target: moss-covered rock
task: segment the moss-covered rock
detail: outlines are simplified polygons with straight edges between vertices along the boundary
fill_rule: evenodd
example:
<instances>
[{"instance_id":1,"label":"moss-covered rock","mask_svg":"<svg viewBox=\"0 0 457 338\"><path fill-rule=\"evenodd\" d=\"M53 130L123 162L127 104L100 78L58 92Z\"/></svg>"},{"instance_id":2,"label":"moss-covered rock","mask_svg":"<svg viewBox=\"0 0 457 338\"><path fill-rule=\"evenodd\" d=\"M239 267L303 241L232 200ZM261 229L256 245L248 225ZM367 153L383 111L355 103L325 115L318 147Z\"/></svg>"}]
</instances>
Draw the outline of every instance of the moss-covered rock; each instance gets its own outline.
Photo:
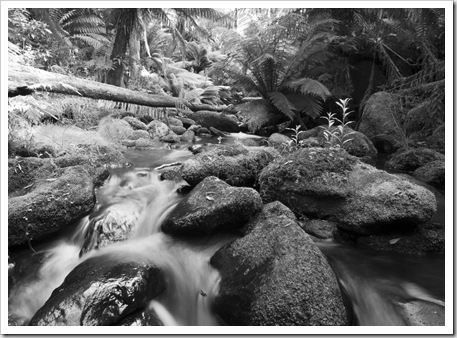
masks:
<instances>
[{"instance_id":1,"label":"moss-covered rock","mask_svg":"<svg viewBox=\"0 0 457 338\"><path fill-rule=\"evenodd\" d=\"M186 128L185 128L182 126L180 126L170 125L171 132L172 130L175 134L180 135L184 134L186 132ZM177 121L181 122L178 120L177 120Z\"/></svg>"},{"instance_id":2,"label":"moss-covered rock","mask_svg":"<svg viewBox=\"0 0 457 338\"><path fill-rule=\"evenodd\" d=\"M338 229L335 223L325 220L320 220L314 219L316 220L310 220L303 222L301 222L301 226L305 232L315 237L322 239L333 239L335 231Z\"/></svg>"},{"instance_id":3,"label":"moss-covered rock","mask_svg":"<svg viewBox=\"0 0 457 338\"><path fill-rule=\"evenodd\" d=\"M185 112L185 116L195 121L195 123L200 125L206 128L213 127L226 132L239 132L240 130L237 122L229 115L223 113L219 113L210 111L199 111L195 112Z\"/></svg>"},{"instance_id":4,"label":"moss-covered rock","mask_svg":"<svg viewBox=\"0 0 457 338\"><path fill-rule=\"evenodd\" d=\"M261 171L265 166L276 158L281 156L274 148L266 147L251 147L247 148L239 144L233 144L231 145L216 145L209 147L205 147L206 151L199 153L193 157L185 161L179 169L183 178L192 186L195 186L205 178L209 176L215 176L233 186L251 186L255 185L257 178Z\"/></svg>"},{"instance_id":5,"label":"moss-covered rock","mask_svg":"<svg viewBox=\"0 0 457 338\"><path fill-rule=\"evenodd\" d=\"M388 169L393 171L406 172L413 171L431 162L436 161L444 161L445 158L444 155L433 150L425 148L414 148L395 153L386 163L385 166Z\"/></svg>"},{"instance_id":6,"label":"moss-covered rock","mask_svg":"<svg viewBox=\"0 0 457 338\"><path fill-rule=\"evenodd\" d=\"M432 135L427 138L425 142L426 142L428 148L432 149L440 153L445 154L445 124L442 124L442 125L438 127L433 131Z\"/></svg>"},{"instance_id":7,"label":"moss-covered rock","mask_svg":"<svg viewBox=\"0 0 457 338\"><path fill-rule=\"evenodd\" d=\"M227 325L267 325L271 326L300 325L348 325L350 320L344 306L336 278L326 259L310 238L297 224L295 218L289 217L290 213L285 206L279 208L277 203L271 209L268 205L250 221L243 237L225 246L215 253L210 262L221 273L220 291L215 300L214 311Z\"/></svg>"},{"instance_id":8,"label":"moss-covered rock","mask_svg":"<svg viewBox=\"0 0 457 338\"><path fill-rule=\"evenodd\" d=\"M147 126L148 130L151 135L151 139L157 137L161 138L169 134L170 130L166 124L162 122L157 120L152 120Z\"/></svg>"},{"instance_id":9,"label":"moss-covered rock","mask_svg":"<svg viewBox=\"0 0 457 338\"><path fill-rule=\"evenodd\" d=\"M308 216L312 218L327 219L334 222L344 230L363 235L381 233L395 229L409 229L417 224L423 223L430 219L436 211L437 206L434 194L427 189L409 182L401 178L376 169L369 165L361 163L358 159L349 155L342 149L311 148L299 150L268 165L262 172L259 178L261 195L265 203L275 200L280 201L293 210L296 214Z\"/></svg>"},{"instance_id":10,"label":"moss-covered rock","mask_svg":"<svg viewBox=\"0 0 457 338\"><path fill-rule=\"evenodd\" d=\"M370 97L366 104L358 131L364 134L371 140L378 150L382 152L391 153L405 145L405 135L403 131L401 122L403 118L399 99L394 95L387 92L377 92Z\"/></svg>"},{"instance_id":11,"label":"moss-covered rock","mask_svg":"<svg viewBox=\"0 0 457 338\"><path fill-rule=\"evenodd\" d=\"M46 303L39 309L29 323L33 326L53 326L57 325L76 326L114 325L132 313L144 308L149 301L161 293L165 288L165 279L162 272L154 265L142 261L137 257L106 254L89 258L76 267L65 279L63 283L54 291Z\"/></svg>"},{"instance_id":12,"label":"moss-covered rock","mask_svg":"<svg viewBox=\"0 0 457 338\"><path fill-rule=\"evenodd\" d=\"M420 167L414 171L413 176L419 180L436 187L440 189L444 189L445 185L445 161L440 160L436 160L428 163L425 165Z\"/></svg>"},{"instance_id":13,"label":"moss-covered rock","mask_svg":"<svg viewBox=\"0 0 457 338\"><path fill-rule=\"evenodd\" d=\"M251 216L261 209L262 205L262 201L257 191L251 188L235 188L215 177L207 177L194 188L176 207L169 215L162 225L162 232L180 235L196 235L216 233L223 231L236 232L248 221Z\"/></svg>"},{"instance_id":14,"label":"moss-covered rock","mask_svg":"<svg viewBox=\"0 0 457 338\"><path fill-rule=\"evenodd\" d=\"M88 171L82 166L74 166L65 168L56 168L49 178L35 179L31 190L26 193L16 197L9 197L8 202L8 246L25 245L29 240L38 241L45 239L78 220L93 208L95 200L93 179Z\"/></svg>"},{"instance_id":15,"label":"moss-covered rock","mask_svg":"<svg viewBox=\"0 0 457 338\"><path fill-rule=\"evenodd\" d=\"M292 141L288 136L281 134L277 133L273 133L268 139L268 145L276 148L280 148L286 146L284 145L289 146Z\"/></svg>"}]
</instances>

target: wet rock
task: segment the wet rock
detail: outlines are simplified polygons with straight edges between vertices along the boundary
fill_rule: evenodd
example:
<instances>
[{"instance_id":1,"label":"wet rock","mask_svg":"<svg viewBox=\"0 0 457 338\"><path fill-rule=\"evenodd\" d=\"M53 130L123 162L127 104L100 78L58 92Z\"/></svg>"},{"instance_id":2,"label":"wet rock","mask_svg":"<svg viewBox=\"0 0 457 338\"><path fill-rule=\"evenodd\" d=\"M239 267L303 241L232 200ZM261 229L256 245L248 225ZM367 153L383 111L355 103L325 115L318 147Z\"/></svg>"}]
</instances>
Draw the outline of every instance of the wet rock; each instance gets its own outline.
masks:
<instances>
[{"instance_id":1,"label":"wet rock","mask_svg":"<svg viewBox=\"0 0 457 338\"><path fill-rule=\"evenodd\" d=\"M196 133L199 137L202 134L207 134L211 135L210 130L208 128L202 127L200 128L196 131Z\"/></svg>"},{"instance_id":2,"label":"wet rock","mask_svg":"<svg viewBox=\"0 0 457 338\"><path fill-rule=\"evenodd\" d=\"M19 196L30 192L33 187L35 180L45 179L49 179L55 176L55 172L56 166L53 162L33 157L21 158L19 157L15 159L8 159L8 192L9 196Z\"/></svg>"},{"instance_id":3,"label":"wet rock","mask_svg":"<svg viewBox=\"0 0 457 338\"><path fill-rule=\"evenodd\" d=\"M171 132L172 130L175 134L180 135L184 134L186 132L186 128L185 128L182 126L176 126L170 125Z\"/></svg>"},{"instance_id":4,"label":"wet rock","mask_svg":"<svg viewBox=\"0 0 457 338\"><path fill-rule=\"evenodd\" d=\"M159 139L163 142L172 143L179 143L181 138L172 131L170 131L170 133L160 138L162 139Z\"/></svg>"},{"instance_id":5,"label":"wet rock","mask_svg":"<svg viewBox=\"0 0 457 338\"><path fill-rule=\"evenodd\" d=\"M431 254L444 254L445 250L445 232L443 226L436 226L433 224L425 224L419 226L413 233L400 233L385 235L376 235L364 237L360 237L356 240L359 246L381 251L387 251L396 252L404 254L421 256Z\"/></svg>"},{"instance_id":6,"label":"wet rock","mask_svg":"<svg viewBox=\"0 0 457 338\"><path fill-rule=\"evenodd\" d=\"M220 291L215 300L214 311L227 325L267 325L271 326L300 325L348 325L349 321L336 278L326 259L307 234L299 227L294 218L289 218L290 212L284 212L285 207L279 208L275 207L268 210L268 205L250 221L243 237L223 247L212 257L210 263L221 273Z\"/></svg>"},{"instance_id":7,"label":"wet rock","mask_svg":"<svg viewBox=\"0 0 457 338\"><path fill-rule=\"evenodd\" d=\"M195 133L193 131L187 130L186 132L181 135L181 142L193 142L195 139Z\"/></svg>"},{"instance_id":8,"label":"wet rock","mask_svg":"<svg viewBox=\"0 0 457 338\"><path fill-rule=\"evenodd\" d=\"M157 120L153 120L147 125L149 133L150 133L152 138L158 137L161 138L169 134L170 130L166 124Z\"/></svg>"},{"instance_id":9,"label":"wet rock","mask_svg":"<svg viewBox=\"0 0 457 338\"><path fill-rule=\"evenodd\" d=\"M136 140L142 138L146 138L146 139L150 137L149 133L145 130L134 130L133 134L131 138L132 140Z\"/></svg>"},{"instance_id":10,"label":"wet rock","mask_svg":"<svg viewBox=\"0 0 457 338\"><path fill-rule=\"evenodd\" d=\"M268 139L267 143L269 144L267 145L277 148L279 148L290 145L291 139L285 135L277 133L273 133Z\"/></svg>"},{"instance_id":11,"label":"wet rock","mask_svg":"<svg viewBox=\"0 0 457 338\"><path fill-rule=\"evenodd\" d=\"M115 325L119 326L163 326L163 324L154 312L146 310L144 311L140 311L132 314L127 317Z\"/></svg>"},{"instance_id":12,"label":"wet rock","mask_svg":"<svg viewBox=\"0 0 457 338\"><path fill-rule=\"evenodd\" d=\"M378 150L382 152L391 153L403 146L405 142L405 136L403 131L396 121L402 121L402 113L399 99L394 95L387 92L377 92L370 97L366 104L358 131L365 135L371 140Z\"/></svg>"},{"instance_id":13,"label":"wet rock","mask_svg":"<svg viewBox=\"0 0 457 338\"><path fill-rule=\"evenodd\" d=\"M181 121L183 126L188 129L190 127L193 125L197 125L196 124L195 120L189 118L183 117L177 117L177 119Z\"/></svg>"},{"instance_id":14,"label":"wet rock","mask_svg":"<svg viewBox=\"0 0 457 338\"><path fill-rule=\"evenodd\" d=\"M168 119L168 123L171 128L171 126L180 127L184 127L183 123L180 119L173 117L169 117Z\"/></svg>"},{"instance_id":15,"label":"wet rock","mask_svg":"<svg viewBox=\"0 0 457 338\"><path fill-rule=\"evenodd\" d=\"M132 140L134 139L130 140L123 140L121 144L126 147L131 148L131 147L135 147L136 143L136 140Z\"/></svg>"},{"instance_id":16,"label":"wet rock","mask_svg":"<svg viewBox=\"0 0 457 338\"><path fill-rule=\"evenodd\" d=\"M301 223L302 228L309 234L318 238L323 239L332 239L337 228L336 224L332 222L324 220L320 220L314 219L316 220L311 220Z\"/></svg>"},{"instance_id":17,"label":"wet rock","mask_svg":"<svg viewBox=\"0 0 457 338\"><path fill-rule=\"evenodd\" d=\"M140 257L135 257L124 255L113 255L105 254L89 258L77 266L65 279L61 286L55 289L49 299L37 312L31 320L29 325L34 326L97 326L114 325L132 313L145 307L150 300L160 294L165 288L165 282L163 274L156 266L142 261Z\"/></svg>"},{"instance_id":18,"label":"wet rock","mask_svg":"<svg viewBox=\"0 0 457 338\"><path fill-rule=\"evenodd\" d=\"M444 162L444 155L433 150L425 148L415 148L396 153L386 162L385 167L390 170L397 171L402 171L404 172L413 171L431 162L439 160Z\"/></svg>"},{"instance_id":19,"label":"wet rock","mask_svg":"<svg viewBox=\"0 0 457 338\"><path fill-rule=\"evenodd\" d=\"M186 117L190 118L195 121L195 123L200 125L206 128L213 127L226 132L240 132L239 127L236 121L229 116L223 113L219 113L210 111L198 111L196 112L185 112Z\"/></svg>"},{"instance_id":20,"label":"wet rock","mask_svg":"<svg viewBox=\"0 0 457 338\"><path fill-rule=\"evenodd\" d=\"M357 158L349 155L343 149L321 148L308 148L299 150L272 163L263 169L259 178L261 195L264 203L276 200L281 201L298 215L304 215L312 218L325 219L336 223L338 227L350 232L364 235L384 233L394 230L411 230L418 224L424 223L430 219L437 210L436 200L434 194L425 188L419 186L397 176L378 170L371 166L360 162Z\"/></svg>"},{"instance_id":21,"label":"wet rock","mask_svg":"<svg viewBox=\"0 0 457 338\"><path fill-rule=\"evenodd\" d=\"M187 130L189 131L193 131L194 133L198 133L196 132L201 128L203 128L199 125L194 124L190 126L190 128L189 126Z\"/></svg>"},{"instance_id":22,"label":"wet rock","mask_svg":"<svg viewBox=\"0 0 457 338\"><path fill-rule=\"evenodd\" d=\"M257 178L261 171L265 166L276 158L280 157L279 153L274 148L266 147L251 147L247 148L239 144L231 145L216 145L207 148L207 150L185 161L180 169L182 176L191 186L195 186L206 177L211 176L215 176L233 186L253 186L256 182Z\"/></svg>"},{"instance_id":23,"label":"wet rock","mask_svg":"<svg viewBox=\"0 0 457 338\"><path fill-rule=\"evenodd\" d=\"M128 116L127 116L123 118L123 120L128 122L133 128L135 130L142 130L146 131L148 128L146 124L134 117Z\"/></svg>"},{"instance_id":24,"label":"wet rock","mask_svg":"<svg viewBox=\"0 0 457 338\"><path fill-rule=\"evenodd\" d=\"M445 326L445 307L441 305L435 303L422 300L416 300L409 302L399 302L397 306L400 310L403 318L408 326Z\"/></svg>"},{"instance_id":25,"label":"wet rock","mask_svg":"<svg viewBox=\"0 0 457 338\"><path fill-rule=\"evenodd\" d=\"M122 119L118 119L112 118L108 116L102 119L99 124L98 129L99 134L108 140L120 144L122 140L129 139L133 136L134 131L131 125L126 121Z\"/></svg>"},{"instance_id":26,"label":"wet rock","mask_svg":"<svg viewBox=\"0 0 457 338\"><path fill-rule=\"evenodd\" d=\"M420 167L414 171L413 176L419 180L436 187L440 189L444 189L445 185L445 162L441 160L438 160L427 163L426 165Z\"/></svg>"},{"instance_id":27,"label":"wet rock","mask_svg":"<svg viewBox=\"0 0 457 338\"><path fill-rule=\"evenodd\" d=\"M70 224L75 222L87 213L93 208L95 202L93 178L87 170L82 166L73 166L68 168L56 169L53 176L48 177L47 179L35 180L33 189L26 194L8 199L8 245L11 246L26 244L29 240L40 241L58 232Z\"/></svg>"},{"instance_id":28,"label":"wet rock","mask_svg":"<svg viewBox=\"0 0 457 338\"><path fill-rule=\"evenodd\" d=\"M162 231L166 233L182 235L196 235L212 233L223 231L237 232L248 220L251 216L261 209L262 204L260 196L254 189L248 188L235 188L215 177L207 177L194 188L176 207L169 215L162 225Z\"/></svg>"},{"instance_id":29,"label":"wet rock","mask_svg":"<svg viewBox=\"0 0 457 338\"><path fill-rule=\"evenodd\" d=\"M157 137L153 139L147 138L141 138L135 141L135 148L140 150L143 149L157 148L161 148L164 146L163 145L159 140Z\"/></svg>"}]
</instances>

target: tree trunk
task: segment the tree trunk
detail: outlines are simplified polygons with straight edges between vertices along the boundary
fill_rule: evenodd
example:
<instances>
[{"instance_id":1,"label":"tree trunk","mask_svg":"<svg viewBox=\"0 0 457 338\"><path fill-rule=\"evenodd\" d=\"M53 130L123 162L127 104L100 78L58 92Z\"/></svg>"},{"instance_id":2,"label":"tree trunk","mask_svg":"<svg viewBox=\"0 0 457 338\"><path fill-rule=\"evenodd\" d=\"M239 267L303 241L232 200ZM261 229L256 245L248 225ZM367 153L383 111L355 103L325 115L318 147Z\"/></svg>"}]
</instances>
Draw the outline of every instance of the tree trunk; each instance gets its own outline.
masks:
<instances>
[{"instance_id":1,"label":"tree trunk","mask_svg":"<svg viewBox=\"0 0 457 338\"><path fill-rule=\"evenodd\" d=\"M78 78L61 74L53 73L27 66L11 63L8 64L8 90L9 94L21 95L32 90L52 92L70 95L76 95L96 99L101 99L147 106L152 107L176 107L178 99L168 96L143 93L115 86ZM179 102L180 105L184 105L193 111L203 110L220 111L226 109L226 106L215 106L203 104L199 105L195 105L187 102ZM15 93L20 90L19 94Z\"/></svg>"},{"instance_id":2,"label":"tree trunk","mask_svg":"<svg viewBox=\"0 0 457 338\"><path fill-rule=\"evenodd\" d=\"M140 35L137 31L133 31L131 34L129 44L129 61L130 75L130 79L135 79L139 76L140 68Z\"/></svg>"}]
</instances>

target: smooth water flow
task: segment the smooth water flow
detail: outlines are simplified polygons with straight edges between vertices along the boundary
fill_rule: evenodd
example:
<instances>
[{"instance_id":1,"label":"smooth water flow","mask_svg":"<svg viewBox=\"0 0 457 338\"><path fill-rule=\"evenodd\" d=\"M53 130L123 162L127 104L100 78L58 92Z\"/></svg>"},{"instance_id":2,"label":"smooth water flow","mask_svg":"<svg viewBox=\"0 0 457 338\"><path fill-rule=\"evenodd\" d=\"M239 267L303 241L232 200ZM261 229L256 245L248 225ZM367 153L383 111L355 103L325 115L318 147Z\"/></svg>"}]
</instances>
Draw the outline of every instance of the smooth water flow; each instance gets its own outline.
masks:
<instances>
[{"instance_id":1,"label":"smooth water flow","mask_svg":"<svg viewBox=\"0 0 457 338\"><path fill-rule=\"evenodd\" d=\"M155 312L164 325L221 325L211 310L211 305L218 292L219 273L208 264L211 256L222 246L236 238L232 235L225 235L194 239L188 238L173 238L160 231L161 223L182 198L176 191L185 182L161 181L155 168L163 164L184 160L192 155L187 151L132 152L129 159L136 164L132 168L114 171L111 176L97 192L97 203L91 215L85 217L68 233L53 241L36 247L34 253L29 249L13 254L16 265L9 284L9 325L27 325L35 313L46 301L73 268L88 258L107 254L111 257L130 257L155 264L165 273L167 289L157 298L150 301L148 308ZM321 242L317 244L327 257L354 311L358 325L406 325L398 311L397 303L414 299L420 299L444 306L444 257L429 258L392 256L370 251L364 251L328 242ZM96 222L101 222L108 217L115 217L135 226L128 228L129 238L98 250L92 249L80 256L88 228Z\"/></svg>"}]
</instances>

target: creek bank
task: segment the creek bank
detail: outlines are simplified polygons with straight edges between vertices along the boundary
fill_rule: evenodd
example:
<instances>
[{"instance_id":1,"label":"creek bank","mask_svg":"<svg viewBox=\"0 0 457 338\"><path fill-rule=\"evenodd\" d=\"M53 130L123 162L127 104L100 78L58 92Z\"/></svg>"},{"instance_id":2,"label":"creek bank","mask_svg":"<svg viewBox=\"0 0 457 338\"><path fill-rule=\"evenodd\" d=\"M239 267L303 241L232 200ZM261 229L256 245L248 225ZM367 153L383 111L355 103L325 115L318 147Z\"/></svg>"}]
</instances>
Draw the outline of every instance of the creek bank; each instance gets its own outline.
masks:
<instances>
[{"instance_id":1,"label":"creek bank","mask_svg":"<svg viewBox=\"0 0 457 338\"><path fill-rule=\"evenodd\" d=\"M165 288L165 280L161 271L155 266L141 261L140 257L127 258L105 254L89 258L77 266L65 279L61 286L54 290L50 298L37 312L31 320L29 326L50 326L63 325L72 326L95 325L113 325L134 312L144 308L149 300L160 294Z\"/></svg>"},{"instance_id":2,"label":"creek bank","mask_svg":"<svg viewBox=\"0 0 457 338\"><path fill-rule=\"evenodd\" d=\"M311 239L298 225L290 211L278 202L264 205L263 210L248 223L243 231L245 236L225 246L215 253L210 262L221 273L220 291L215 300L214 311L227 325L349 325L351 320L344 306L336 278L326 259Z\"/></svg>"}]
</instances>

